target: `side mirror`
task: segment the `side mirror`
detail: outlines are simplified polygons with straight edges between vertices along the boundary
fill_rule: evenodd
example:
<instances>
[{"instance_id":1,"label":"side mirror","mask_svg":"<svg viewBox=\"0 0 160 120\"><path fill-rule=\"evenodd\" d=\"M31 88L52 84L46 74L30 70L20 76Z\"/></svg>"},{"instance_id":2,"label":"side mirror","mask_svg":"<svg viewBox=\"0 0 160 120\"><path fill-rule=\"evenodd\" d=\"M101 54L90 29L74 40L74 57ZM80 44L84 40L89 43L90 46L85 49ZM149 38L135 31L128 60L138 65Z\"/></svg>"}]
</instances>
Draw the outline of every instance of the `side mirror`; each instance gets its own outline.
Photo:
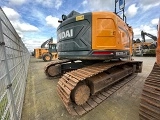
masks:
<instances>
[{"instance_id":1,"label":"side mirror","mask_svg":"<svg viewBox=\"0 0 160 120\"><path fill-rule=\"evenodd\" d=\"M58 23L62 23L62 20L58 20Z\"/></svg>"},{"instance_id":2,"label":"side mirror","mask_svg":"<svg viewBox=\"0 0 160 120\"><path fill-rule=\"evenodd\" d=\"M119 0L119 9L122 10L124 9L125 5L125 0Z\"/></svg>"}]
</instances>

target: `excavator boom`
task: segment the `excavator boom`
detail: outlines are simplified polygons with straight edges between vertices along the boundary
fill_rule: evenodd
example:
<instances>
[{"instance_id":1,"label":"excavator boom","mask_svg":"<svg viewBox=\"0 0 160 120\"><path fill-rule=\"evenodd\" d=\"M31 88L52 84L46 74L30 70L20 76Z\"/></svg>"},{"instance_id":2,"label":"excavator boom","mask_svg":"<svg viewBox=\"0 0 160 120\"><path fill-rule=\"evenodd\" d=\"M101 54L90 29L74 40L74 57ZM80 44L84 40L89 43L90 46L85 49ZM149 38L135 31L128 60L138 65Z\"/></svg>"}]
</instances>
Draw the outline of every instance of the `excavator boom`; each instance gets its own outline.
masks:
<instances>
[{"instance_id":1,"label":"excavator boom","mask_svg":"<svg viewBox=\"0 0 160 120\"><path fill-rule=\"evenodd\" d=\"M157 37L149 33L142 31L141 32L141 36L144 42L146 42L145 39L145 35L151 38L155 41L157 41Z\"/></svg>"}]
</instances>

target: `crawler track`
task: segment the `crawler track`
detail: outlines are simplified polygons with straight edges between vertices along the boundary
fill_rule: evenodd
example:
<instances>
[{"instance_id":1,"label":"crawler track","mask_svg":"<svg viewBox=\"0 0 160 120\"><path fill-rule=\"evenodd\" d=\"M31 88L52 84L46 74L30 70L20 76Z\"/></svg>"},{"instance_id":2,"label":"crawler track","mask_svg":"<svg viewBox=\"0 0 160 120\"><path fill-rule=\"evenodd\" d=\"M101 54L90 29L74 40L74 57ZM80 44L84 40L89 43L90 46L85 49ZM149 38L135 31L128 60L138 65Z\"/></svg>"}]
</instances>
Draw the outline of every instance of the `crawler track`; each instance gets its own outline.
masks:
<instances>
[{"instance_id":1,"label":"crawler track","mask_svg":"<svg viewBox=\"0 0 160 120\"><path fill-rule=\"evenodd\" d=\"M155 62L155 64L152 71L148 77L147 78L144 84L144 87L142 93L140 105L140 114L139 112L140 118L142 120L160 120L160 66L158 66Z\"/></svg>"},{"instance_id":2,"label":"crawler track","mask_svg":"<svg viewBox=\"0 0 160 120\"><path fill-rule=\"evenodd\" d=\"M89 66L76 70L69 72L63 75L60 79L57 86L58 95L59 95L69 113L72 115L82 115L93 109L120 88L136 76L136 74L133 74L126 78L125 77L123 81L120 81L116 84L115 84L108 88L91 96L90 97L86 103L82 105L76 105L71 99L71 93L72 91L79 82L82 81L86 80L88 78L103 72L108 70L109 68L114 67L121 65L125 65L127 62L120 61L122 62L106 63L99 63Z\"/></svg>"}]
</instances>

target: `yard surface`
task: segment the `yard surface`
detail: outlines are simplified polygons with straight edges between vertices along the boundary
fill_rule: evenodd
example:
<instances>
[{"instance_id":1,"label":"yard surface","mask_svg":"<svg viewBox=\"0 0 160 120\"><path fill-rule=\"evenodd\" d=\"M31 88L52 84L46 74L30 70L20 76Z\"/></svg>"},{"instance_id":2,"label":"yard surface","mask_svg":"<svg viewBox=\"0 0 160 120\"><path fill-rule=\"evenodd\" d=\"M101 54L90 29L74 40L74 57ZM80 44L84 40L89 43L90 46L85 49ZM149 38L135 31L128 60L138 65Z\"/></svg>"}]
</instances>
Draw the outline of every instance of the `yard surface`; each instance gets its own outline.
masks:
<instances>
[{"instance_id":1,"label":"yard surface","mask_svg":"<svg viewBox=\"0 0 160 120\"><path fill-rule=\"evenodd\" d=\"M58 81L58 77L57 79L47 79L44 73L44 67L47 63L40 59L36 59L32 57L30 61L30 63L27 82L26 87L25 99L24 100L22 115L22 120L138 120L139 118L139 108L140 96L145 79L149 74L152 69L153 65L155 61L155 57L134 57L134 60L143 61L143 69L142 73L139 73L136 78L132 80L124 86L117 91L107 99L94 109L82 116L71 116L66 109L59 97L56 90L56 86Z\"/></svg>"}]
</instances>

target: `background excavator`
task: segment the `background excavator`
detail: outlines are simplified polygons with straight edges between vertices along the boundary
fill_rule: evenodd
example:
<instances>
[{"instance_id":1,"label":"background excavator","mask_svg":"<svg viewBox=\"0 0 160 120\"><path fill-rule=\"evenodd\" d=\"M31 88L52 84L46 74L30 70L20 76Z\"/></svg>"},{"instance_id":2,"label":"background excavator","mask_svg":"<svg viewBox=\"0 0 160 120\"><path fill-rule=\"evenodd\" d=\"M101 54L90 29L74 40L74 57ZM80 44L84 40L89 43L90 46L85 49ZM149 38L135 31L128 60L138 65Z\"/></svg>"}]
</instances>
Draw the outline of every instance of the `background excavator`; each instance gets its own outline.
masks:
<instances>
[{"instance_id":1,"label":"background excavator","mask_svg":"<svg viewBox=\"0 0 160 120\"><path fill-rule=\"evenodd\" d=\"M139 111L140 117L140 119L143 120L159 120L160 118L160 18L159 20L158 30L158 34L157 45L158 45L156 49L156 61L152 70L150 74L145 81L141 97L140 108L140 113Z\"/></svg>"},{"instance_id":2,"label":"background excavator","mask_svg":"<svg viewBox=\"0 0 160 120\"><path fill-rule=\"evenodd\" d=\"M115 12L90 12L81 14L73 10L69 15L62 15L62 19L57 29L57 38L58 36L57 48L58 56L59 60L49 63L45 68L45 72L48 77L54 77L60 75L62 75L58 82L57 89L59 95L66 108L70 114L75 115L81 115L93 109L117 90L125 84L136 76L136 73L141 72L142 68L142 61L131 61L132 48L133 32L131 25L130 27L126 22L126 17L124 14L125 0L115 0ZM119 1L119 7L123 14L123 17L118 16L118 12L116 10L116 5Z\"/></svg>"},{"instance_id":3,"label":"background excavator","mask_svg":"<svg viewBox=\"0 0 160 120\"><path fill-rule=\"evenodd\" d=\"M157 45L157 37L149 33L142 31L141 32L141 36L142 40L141 42L138 38L135 42L134 40L133 47L133 55L142 55L140 56L147 55L154 55L157 53L155 52ZM146 36L150 37L153 41L154 42L149 41L147 42L145 38L145 36Z\"/></svg>"}]
</instances>

